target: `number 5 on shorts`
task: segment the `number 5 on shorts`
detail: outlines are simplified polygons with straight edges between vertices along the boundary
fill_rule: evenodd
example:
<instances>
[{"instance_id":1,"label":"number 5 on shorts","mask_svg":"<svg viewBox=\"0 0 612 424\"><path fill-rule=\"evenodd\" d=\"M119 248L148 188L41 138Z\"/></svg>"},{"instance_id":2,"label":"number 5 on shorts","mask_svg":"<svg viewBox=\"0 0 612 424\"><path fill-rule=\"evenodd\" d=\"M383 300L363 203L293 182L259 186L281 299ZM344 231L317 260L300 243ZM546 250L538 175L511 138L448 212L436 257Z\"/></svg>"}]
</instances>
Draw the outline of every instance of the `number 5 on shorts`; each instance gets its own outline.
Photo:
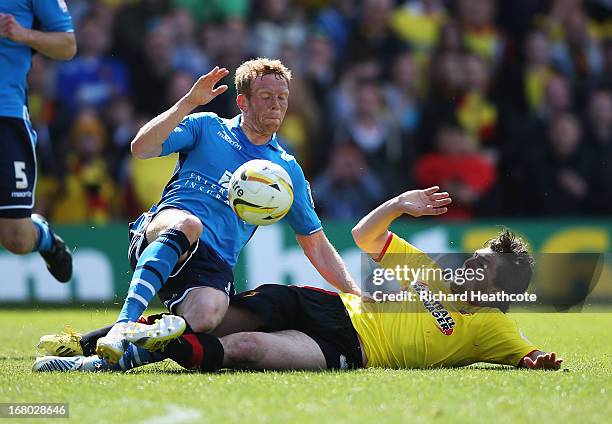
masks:
<instances>
[{"instance_id":1,"label":"number 5 on shorts","mask_svg":"<svg viewBox=\"0 0 612 424\"><path fill-rule=\"evenodd\" d=\"M16 184L16 189L28 189L28 181L27 176L25 172L26 166L25 162L21 161L15 161L14 164Z\"/></svg>"}]
</instances>

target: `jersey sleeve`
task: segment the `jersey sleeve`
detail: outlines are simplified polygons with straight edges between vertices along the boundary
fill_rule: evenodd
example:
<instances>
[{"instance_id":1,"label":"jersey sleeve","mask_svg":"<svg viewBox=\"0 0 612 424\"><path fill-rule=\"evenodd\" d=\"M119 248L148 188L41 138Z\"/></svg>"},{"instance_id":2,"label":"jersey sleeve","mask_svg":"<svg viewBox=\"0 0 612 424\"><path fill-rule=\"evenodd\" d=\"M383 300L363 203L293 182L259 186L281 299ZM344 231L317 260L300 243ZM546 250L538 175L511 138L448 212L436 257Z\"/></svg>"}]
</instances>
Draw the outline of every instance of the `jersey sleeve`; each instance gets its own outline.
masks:
<instances>
[{"instance_id":1,"label":"jersey sleeve","mask_svg":"<svg viewBox=\"0 0 612 424\"><path fill-rule=\"evenodd\" d=\"M314 203L311 192L309 182L307 181L299 164L293 160L290 164L290 175L292 180L294 193L294 200L291 209L285 218L296 234L303 235L310 235L322 229L321 222L314 209Z\"/></svg>"},{"instance_id":2,"label":"jersey sleeve","mask_svg":"<svg viewBox=\"0 0 612 424\"><path fill-rule=\"evenodd\" d=\"M437 265L427 254L395 234L390 231L388 240L376 261L384 268L396 268L398 265L402 267L406 265L412 267L437 267Z\"/></svg>"},{"instance_id":3,"label":"jersey sleeve","mask_svg":"<svg viewBox=\"0 0 612 424\"><path fill-rule=\"evenodd\" d=\"M538 349L521 334L513 321L505 314L499 311L481 311L478 318L482 320L479 333L476 339L476 345L477 361L491 363L518 366L519 362L528 354Z\"/></svg>"},{"instance_id":4,"label":"jersey sleeve","mask_svg":"<svg viewBox=\"0 0 612 424\"><path fill-rule=\"evenodd\" d=\"M427 254L400 237L389 231L389 237L378 257L374 260L379 263L380 267L388 269L400 269L400 273L403 273L404 269L409 268L416 270L423 270L420 275L419 280L429 286L431 290L447 292L448 288L444 283L441 277L442 270L440 270L438 264ZM412 281L405 281L400 274L395 277L401 285L405 286L409 285Z\"/></svg>"},{"instance_id":5,"label":"jersey sleeve","mask_svg":"<svg viewBox=\"0 0 612 424\"><path fill-rule=\"evenodd\" d=\"M159 156L165 156L177 152L188 152L194 149L205 133L204 128L216 118L216 115L212 113L199 113L186 116L183 120L170 134L166 140L162 143L162 152Z\"/></svg>"},{"instance_id":6,"label":"jersey sleeve","mask_svg":"<svg viewBox=\"0 0 612 424\"><path fill-rule=\"evenodd\" d=\"M40 21L43 31L50 32L74 32L74 29L71 16L70 15L65 0L32 0L32 4L34 15Z\"/></svg>"}]
</instances>

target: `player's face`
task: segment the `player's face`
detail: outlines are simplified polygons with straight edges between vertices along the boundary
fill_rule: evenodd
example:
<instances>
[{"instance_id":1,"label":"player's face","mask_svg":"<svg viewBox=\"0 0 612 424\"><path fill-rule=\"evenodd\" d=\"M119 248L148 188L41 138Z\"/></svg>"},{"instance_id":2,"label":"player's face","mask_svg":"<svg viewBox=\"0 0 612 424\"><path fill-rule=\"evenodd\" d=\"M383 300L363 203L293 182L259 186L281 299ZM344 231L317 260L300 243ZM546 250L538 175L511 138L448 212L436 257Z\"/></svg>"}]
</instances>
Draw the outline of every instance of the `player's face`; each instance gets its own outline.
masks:
<instances>
[{"instance_id":1,"label":"player's face","mask_svg":"<svg viewBox=\"0 0 612 424\"><path fill-rule=\"evenodd\" d=\"M241 106L245 123L258 132L270 136L279 129L285 116L288 106L289 91L287 81L278 75L273 74L269 74L260 78L256 78L251 85L251 94Z\"/></svg>"},{"instance_id":2,"label":"player's face","mask_svg":"<svg viewBox=\"0 0 612 424\"><path fill-rule=\"evenodd\" d=\"M500 257L488 247L476 251L473 256L466 260L463 265L463 269L471 269L475 271L471 274L472 278L465 277L465 282L462 284L451 283L451 288L454 293L473 292L489 293L494 290L494 278Z\"/></svg>"}]
</instances>

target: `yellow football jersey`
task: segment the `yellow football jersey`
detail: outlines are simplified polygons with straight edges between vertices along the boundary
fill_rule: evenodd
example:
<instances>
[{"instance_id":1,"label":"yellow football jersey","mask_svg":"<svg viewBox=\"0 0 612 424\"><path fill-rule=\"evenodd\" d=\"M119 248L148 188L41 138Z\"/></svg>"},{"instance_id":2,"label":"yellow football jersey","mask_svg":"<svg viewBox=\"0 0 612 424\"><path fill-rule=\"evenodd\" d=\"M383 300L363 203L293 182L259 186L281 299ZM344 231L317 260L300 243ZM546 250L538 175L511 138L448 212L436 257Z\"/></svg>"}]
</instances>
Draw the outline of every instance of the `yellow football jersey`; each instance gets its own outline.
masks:
<instances>
[{"instance_id":1,"label":"yellow football jersey","mask_svg":"<svg viewBox=\"0 0 612 424\"><path fill-rule=\"evenodd\" d=\"M537 348L522 337L513 321L498 309L471 306L461 302L420 301L417 295L416 301L382 302L362 302L361 298L350 294L342 294L341 297L353 324L361 339L368 359L367 367L406 368L416 368L462 366L477 362L517 365L523 357ZM386 247L381 255L380 264L383 268L392 269L409 261L426 263L424 253L392 233ZM425 290L451 292L443 281L414 280L408 289L417 294Z\"/></svg>"}]
</instances>

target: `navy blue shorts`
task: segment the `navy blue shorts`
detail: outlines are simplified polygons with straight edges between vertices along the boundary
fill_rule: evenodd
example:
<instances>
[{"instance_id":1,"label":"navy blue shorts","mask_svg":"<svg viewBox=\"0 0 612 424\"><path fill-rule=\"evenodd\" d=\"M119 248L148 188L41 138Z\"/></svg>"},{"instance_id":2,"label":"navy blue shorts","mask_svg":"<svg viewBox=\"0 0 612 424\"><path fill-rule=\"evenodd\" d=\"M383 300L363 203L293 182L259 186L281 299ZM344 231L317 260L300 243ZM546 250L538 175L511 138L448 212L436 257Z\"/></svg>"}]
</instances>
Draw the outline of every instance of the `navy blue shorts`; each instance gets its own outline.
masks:
<instances>
[{"instance_id":1,"label":"navy blue shorts","mask_svg":"<svg viewBox=\"0 0 612 424\"><path fill-rule=\"evenodd\" d=\"M158 296L171 313L176 313L175 308L191 290L202 287L211 287L222 291L230 298L235 295L234 278L231 267L209 246L200 239L190 249L189 255L185 261L177 265L166 282L158 292ZM130 224L130 235L128 256L132 270L134 270L141 254L148 245L145 235L146 229L158 210L154 207L149 211L142 215L134 222Z\"/></svg>"},{"instance_id":2,"label":"navy blue shorts","mask_svg":"<svg viewBox=\"0 0 612 424\"><path fill-rule=\"evenodd\" d=\"M8 117L0 117L0 167L0 218L25 218L31 216L33 207L37 168L34 143L35 133L23 119Z\"/></svg>"}]
</instances>

